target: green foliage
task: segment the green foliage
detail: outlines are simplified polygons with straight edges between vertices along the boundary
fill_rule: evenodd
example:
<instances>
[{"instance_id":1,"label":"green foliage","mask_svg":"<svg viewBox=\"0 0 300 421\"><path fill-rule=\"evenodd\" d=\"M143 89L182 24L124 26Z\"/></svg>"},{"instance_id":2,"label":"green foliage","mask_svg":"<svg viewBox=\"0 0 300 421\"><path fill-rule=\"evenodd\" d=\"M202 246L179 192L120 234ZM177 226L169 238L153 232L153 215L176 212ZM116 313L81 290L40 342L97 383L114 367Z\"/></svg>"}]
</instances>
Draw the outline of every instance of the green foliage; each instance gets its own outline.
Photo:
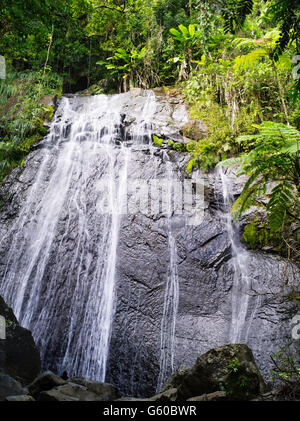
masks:
<instances>
[{"instance_id":1,"label":"green foliage","mask_svg":"<svg viewBox=\"0 0 300 421\"><path fill-rule=\"evenodd\" d=\"M18 80L25 79L18 85L13 79L13 73L10 69L8 81L0 81L0 113L2 106L3 114L0 123L0 135L3 140L29 145L39 136L43 135L42 119L51 117L51 113L38 104L38 97L60 90L62 84L65 91L79 91L91 86L89 92L96 94L118 90L122 92L134 86L148 88L163 84L174 84L178 79L185 80L181 87L190 105L191 118L203 120L208 128L208 135L203 139L190 135L191 141L188 147L191 157L187 170L191 172L195 168L210 169L222 158L235 156L252 148L251 139L236 143L236 137L246 134L255 134L257 130L254 126L268 120L283 122L288 121L296 127L300 128L300 102L293 83L291 57L297 53L299 6L295 0L271 1L230 0L212 1L157 0L146 2L139 0L108 0L101 2L94 0L61 0L55 1L3 0L0 12L0 54L5 55L9 66L18 72ZM279 214L283 201L288 202L290 188L289 181L278 186L275 200L270 201L269 215ZM179 151L187 149L176 142L171 148ZM291 154L296 145L290 145L287 154ZM271 225L278 226L281 216ZM4 109L6 105L11 111L7 114ZM24 96L24 100L17 99L18 94ZM292 15L289 21L287 11Z\"/></svg>"},{"instance_id":2,"label":"green foliage","mask_svg":"<svg viewBox=\"0 0 300 421\"><path fill-rule=\"evenodd\" d=\"M15 167L23 164L24 158L32 145L39 139L46 135L47 129L43 124L45 120L50 121L53 115L54 107L43 105L43 98L47 98L59 93L61 86L61 79L56 75L52 73L32 72L16 73L12 72L8 69L7 79L0 81L0 87L3 100L0 104L0 181Z\"/></svg>"},{"instance_id":3,"label":"green foliage","mask_svg":"<svg viewBox=\"0 0 300 421\"><path fill-rule=\"evenodd\" d=\"M293 350L291 344L286 347L281 349L276 353L272 353L270 357L273 364L271 371L274 383L278 380L286 384L290 385L294 383L300 383L300 351Z\"/></svg>"},{"instance_id":4,"label":"green foliage","mask_svg":"<svg viewBox=\"0 0 300 421\"><path fill-rule=\"evenodd\" d=\"M153 135L153 141L156 146L161 147L164 142L164 139L160 138L155 135Z\"/></svg>"},{"instance_id":5,"label":"green foliage","mask_svg":"<svg viewBox=\"0 0 300 421\"><path fill-rule=\"evenodd\" d=\"M256 228L254 223L253 222L245 226L243 236L244 240L249 244L252 249L254 249L257 247L258 241Z\"/></svg>"},{"instance_id":6,"label":"green foliage","mask_svg":"<svg viewBox=\"0 0 300 421\"><path fill-rule=\"evenodd\" d=\"M107 58L108 64L107 62L99 61L95 64L101 65L105 65L107 70L113 70L112 75L118 75L124 79L129 78L132 85L138 80L143 87L147 88L147 82L144 83L143 78L142 72L143 66L143 62L146 52L146 48L144 47L138 50L133 50L127 51L123 48L118 48L113 56Z\"/></svg>"},{"instance_id":7,"label":"green foliage","mask_svg":"<svg viewBox=\"0 0 300 421\"><path fill-rule=\"evenodd\" d=\"M171 27L170 32L177 43L179 43L179 47L180 55L169 59L174 63L181 63L179 73L179 80L186 79L188 75L192 69L193 57L195 51L199 53L199 39L201 35L201 31L197 28L195 24L190 24L187 28L182 24L178 26L179 30Z\"/></svg>"},{"instance_id":8,"label":"green foliage","mask_svg":"<svg viewBox=\"0 0 300 421\"><path fill-rule=\"evenodd\" d=\"M273 48L273 57L277 60L289 44L298 39L300 34L299 26L300 6L299 2L296 0L270 0L268 3L268 8L266 12L267 18L280 26L278 39ZM224 26L226 31L235 32L243 26L247 17L253 12L254 0L239 0L235 1L231 0L224 0L223 11L222 11L225 22Z\"/></svg>"},{"instance_id":9,"label":"green foliage","mask_svg":"<svg viewBox=\"0 0 300 421\"><path fill-rule=\"evenodd\" d=\"M287 247L284 241L282 241L282 237L280 233L272 231L268 225L263 221L258 221L258 219L255 221L251 221L250 224L246 225L244 229L243 236L244 240L253 250L258 248L262 248L266 247L271 248L275 251L282 253L283 255L287 255L288 253Z\"/></svg>"},{"instance_id":10,"label":"green foliage","mask_svg":"<svg viewBox=\"0 0 300 421\"><path fill-rule=\"evenodd\" d=\"M267 212L268 217L271 230L282 232L286 223L288 218L297 220L299 212L300 172L300 160L299 151L300 133L296 128L279 123L269 122L264 122L259 127L259 134L250 136L242 136L237 141L242 144L247 143L247 148L251 147L250 152L243 154L240 167L238 174L246 174L250 176L246 183L240 196L234 204L231 211L235 214L235 221L248 209L252 206L265 207ZM219 164L220 165L228 164L226 161ZM232 165L232 160L228 163Z\"/></svg>"},{"instance_id":11,"label":"green foliage","mask_svg":"<svg viewBox=\"0 0 300 421\"><path fill-rule=\"evenodd\" d=\"M106 80L106 89L117 88L121 90L124 85L123 77L130 73L135 86L149 87L163 83L173 83L180 77L183 81L191 71L197 69L203 55L216 63L221 59L226 61L229 55L233 52L231 60L237 56L231 44L234 37L228 33L239 30L238 35L259 40L270 29L274 30L279 27L277 40L272 46L271 56L276 62L285 50L297 47L299 31L299 5L297 0L270 0L267 4L262 0L222 0L210 1L158 0L146 2L139 0L106 0L102 2L95 0L37 0L33 2L29 0L2 0L0 14L0 52L19 71L29 70L37 71L50 67L53 72L63 77L65 90L81 90L102 80ZM107 59L112 57L109 64Z\"/></svg>"},{"instance_id":12,"label":"green foliage","mask_svg":"<svg viewBox=\"0 0 300 421\"><path fill-rule=\"evenodd\" d=\"M175 142L171 140L168 143L169 148L170 148L178 152L185 152L186 150L185 145L183 145L183 144L179 142Z\"/></svg>"},{"instance_id":13,"label":"green foliage","mask_svg":"<svg viewBox=\"0 0 300 421\"><path fill-rule=\"evenodd\" d=\"M243 25L247 16L252 12L253 6L253 0L227 0L223 2L223 7L222 12L225 22L225 26L224 24L225 31L229 31L234 32L241 28Z\"/></svg>"},{"instance_id":14,"label":"green foliage","mask_svg":"<svg viewBox=\"0 0 300 421\"><path fill-rule=\"evenodd\" d=\"M192 173L192 172L194 168L194 161L193 159L189 159L191 160L189 161L186 169L188 173Z\"/></svg>"},{"instance_id":15,"label":"green foliage","mask_svg":"<svg viewBox=\"0 0 300 421\"><path fill-rule=\"evenodd\" d=\"M0 177L5 174L11 169L15 167L23 162L24 153L28 151L27 149L15 143L11 142L5 142L1 141L0 144Z\"/></svg>"},{"instance_id":16,"label":"green foliage","mask_svg":"<svg viewBox=\"0 0 300 421\"><path fill-rule=\"evenodd\" d=\"M233 360L228 364L229 371L233 373L237 373L239 370L240 366L240 362L237 358Z\"/></svg>"}]
</instances>

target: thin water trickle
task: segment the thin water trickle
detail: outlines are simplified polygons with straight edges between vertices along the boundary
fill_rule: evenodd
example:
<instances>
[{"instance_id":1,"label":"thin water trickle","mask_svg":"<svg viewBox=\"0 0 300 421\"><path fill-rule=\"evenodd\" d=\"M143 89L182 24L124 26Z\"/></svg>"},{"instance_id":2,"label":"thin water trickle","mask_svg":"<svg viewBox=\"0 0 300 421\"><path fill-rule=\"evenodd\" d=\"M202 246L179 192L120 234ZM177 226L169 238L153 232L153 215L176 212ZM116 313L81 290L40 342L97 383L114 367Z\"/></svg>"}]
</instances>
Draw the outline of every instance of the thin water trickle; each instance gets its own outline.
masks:
<instances>
[{"instance_id":1,"label":"thin water trickle","mask_svg":"<svg viewBox=\"0 0 300 421\"><path fill-rule=\"evenodd\" d=\"M171 163L166 155L166 170L168 189L167 214L168 243L169 253L169 264L164 297L164 304L163 315L161 325L161 343L160 370L157 385L157 392L159 392L167 379L174 371L175 343L176 324L179 301L179 283L177 263L177 251L176 240L173 233L172 226L172 215L174 204L173 202L175 193L174 184L174 177Z\"/></svg>"},{"instance_id":2,"label":"thin water trickle","mask_svg":"<svg viewBox=\"0 0 300 421\"><path fill-rule=\"evenodd\" d=\"M232 315L229 336L229 342L234 343L247 342L249 331L258 303L258 300L253 312L249 307L249 303L252 286L252 280L249 268L249 261L250 255L248 251L242 246L234 229L230 209L234 201L233 193L231 193L232 185L232 180L227 176L221 167L218 172L221 181L223 200L226 211L226 223L227 231L231 246L232 254L231 262L234 272L234 276L232 292ZM247 322L247 316L249 316L249 320Z\"/></svg>"}]
</instances>

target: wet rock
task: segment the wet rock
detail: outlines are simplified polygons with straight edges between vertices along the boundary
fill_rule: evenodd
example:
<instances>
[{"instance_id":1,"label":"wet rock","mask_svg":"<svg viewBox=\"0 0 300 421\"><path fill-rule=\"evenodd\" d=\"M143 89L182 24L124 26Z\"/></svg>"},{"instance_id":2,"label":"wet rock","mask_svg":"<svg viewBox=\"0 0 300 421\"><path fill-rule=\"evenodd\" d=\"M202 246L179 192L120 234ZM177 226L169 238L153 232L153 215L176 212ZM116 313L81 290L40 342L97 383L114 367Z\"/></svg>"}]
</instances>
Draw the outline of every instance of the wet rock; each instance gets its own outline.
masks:
<instances>
[{"instance_id":1,"label":"wet rock","mask_svg":"<svg viewBox=\"0 0 300 421\"><path fill-rule=\"evenodd\" d=\"M177 387L179 399L185 400L189 398L219 391L221 386L226 393L229 400L248 400L264 392L266 387L255 361L252 352L247 345L241 344L231 344L222 347L214 348L198 358L195 364L191 369L184 372L178 376L174 376L172 381L169 382L169 386L173 382Z\"/></svg>"},{"instance_id":2,"label":"wet rock","mask_svg":"<svg viewBox=\"0 0 300 421\"><path fill-rule=\"evenodd\" d=\"M150 399L144 398L128 397L123 397L115 400L118 401L123 402L140 401L150 401Z\"/></svg>"},{"instance_id":3,"label":"wet rock","mask_svg":"<svg viewBox=\"0 0 300 421\"><path fill-rule=\"evenodd\" d=\"M218 391L213 393L201 395L202 396L193 397L186 400L188 401L222 401L226 400L227 396L226 392L222 391Z\"/></svg>"},{"instance_id":4,"label":"wet rock","mask_svg":"<svg viewBox=\"0 0 300 421\"><path fill-rule=\"evenodd\" d=\"M34 342L32 335L30 331L20 326L12 310L4 301L0 296L0 316L5 317L6 331L6 339L0 339L0 373L6 374L21 382L23 384L28 384L37 376L40 371L41 364L39 352Z\"/></svg>"},{"instance_id":5,"label":"wet rock","mask_svg":"<svg viewBox=\"0 0 300 421\"><path fill-rule=\"evenodd\" d=\"M39 401L104 401L115 400L118 396L115 389L110 385L102 384L102 388L99 383L97 385L93 382L86 380L81 379L80 381L88 386L87 387L77 383L69 382L64 385L56 387L50 390L41 392L38 398Z\"/></svg>"},{"instance_id":6,"label":"wet rock","mask_svg":"<svg viewBox=\"0 0 300 421\"><path fill-rule=\"evenodd\" d=\"M34 267L27 283L27 293L35 297L31 303L32 317L29 326L39 340L44 368L60 373L65 369L71 374L73 367L60 367L67 351L71 361L78 357L79 363L97 364L89 352L82 354L80 347L89 348L91 341L86 332L93 331L93 337L100 338L101 324L96 325L92 309L96 309L100 302L92 302L101 289L101 282L94 282L108 247L101 249L102 240L109 236L109 228L95 207L98 199L97 186L100 177L107 178L108 157L114 155L112 166L117 178L123 159L122 148L111 145L107 155L97 151L96 142L90 155L90 142L82 142L76 146L75 161L63 160L62 169L72 161L68 175L71 183L65 191L64 179L58 190L59 176L52 182L55 199L66 197L60 208L52 209L58 223L51 226L51 240L41 251L43 258L43 277L36 278L38 263ZM169 270L170 256L166 215L160 212L152 215L125 215L121 217L116 268L116 299L107 367L107 381L116 385L123 396L153 396L156 392L161 356L161 329ZM192 366L199 355L231 341L233 291L236 280L231 242L228 234L222 187L216 170L203 174L199 171L205 185L204 219L200 224L189 226L184 215L173 215L170 222L177 251L176 258L178 274L179 302L175 333L174 366L184 365ZM40 218L40 203L46 191L48 199L45 215L49 214L49 183L57 168L62 148L55 147L61 142L61 129L50 142L54 148L48 150L38 149L28 155L22 168L17 168L5 180L0 190L0 198L3 205L0 214L0 238L4 239L0 245L0 278L4 280L9 256L14 256L15 262L9 275L14 280L9 287L9 296L16 298L24 272L23 259L29 262L37 225L46 218ZM143 143L151 133L156 133L161 137L179 139L181 128L186 124L187 110L178 107L175 122L178 92L170 95L176 101L170 101L161 89L151 123L140 121L148 92L126 93L114 99L124 115L125 137L133 144L128 162L128 179L149 180L154 178L165 179L167 162L172 164L172 176L181 181L192 180L186 169L190 154L152 148ZM264 375L268 375L270 367L269 354L283 347L290 336L290 323L293 313L292 303L282 303L280 286L286 263L272 255L259 252L250 252L247 259L251 292L240 341L249 344ZM70 109L79 113L94 109L98 99L78 96L69 98ZM96 109L92 125L99 123L97 135L100 142L109 141L100 137L107 135L111 124L109 110L107 123L102 122L105 111ZM232 174L230 189L236 198L243 188L243 179ZM288 282L297 285L299 278L296 269L293 274L288 274ZM57 111L57 117L69 124L64 111L62 107ZM18 218L24 210L26 218L21 228ZM38 296L33 285L35 279L39 279ZM0 283L0 291L6 292L7 282ZM171 375L171 367L168 363L165 380ZM269 295L270 289L277 295L274 299ZM64 139L63 147L67 147L68 139ZM66 333L71 340L67 346ZM19 239L14 248L9 246ZM58 130L63 128L57 121ZM70 329L70 319L74 328Z\"/></svg>"},{"instance_id":7,"label":"wet rock","mask_svg":"<svg viewBox=\"0 0 300 421\"><path fill-rule=\"evenodd\" d=\"M165 391L164 392L154 396L149 399L150 401L161 402L173 402L178 400L178 392L176 388L172 388Z\"/></svg>"},{"instance_id":8,"label":"wet rock","mask_svg":"<svg viewBox=\"0 0 300 421\"><path fill-rule=\"evenodd\" d=\"M164 385L161 391L161 393L167 392L169 390L174 390L178 388L181 384L190 371L190 368L184 366L180 366L171 376Z\"/></svg>"},{"instance_id":9,"label":"wet rock","mask_svg":"<svg viewBox=\"0 0 300 421\"><path fill-rule=\"evenodd\" d=\"M49 390L57 386L60 386L66 384L66 381L61 378L50 371L48 371L39 375L28 387L29 393L35 397L39 397L38 396L41 392Z\"/></svg>"},{"instance_id":10,"label":"wet rock","mask_svg":"<svg viewBox=\"0 0 300 421\"><path fill-rule=\"evenodd\" d=\"M1 374L0 372L0 400L2 400L8 396L13 395L23 395L24 391L23 387L22 387L21 383L20 383L8 375L6 374Z\"/></svg>"},{"instance_id":11,"label":"wet rock","mask_svg":"<svg viewBox=\"0 0 300 421\"><path fill-rule=\"evenodd\" d=\"M109 401L118 399L119 395L119 393L116 387L110 384L92 381L81 377L74 377L68 380L68 382L74 383L86 387L89 391L95 393L93 394L97 395L97 400Z\"/></svg>"},{"instance_id":12,"label":"wet rock","mask_svg":"<svg viewBox=\"0 0 300 421\"><path fill-rule=\"evenodd\" d=\"M39 401L79 401L80 399L75 397L68 394L62 393L57 389L52 389L52 390L41 392L39 396ZM72 389L72 393L75 393L74 389L73 391Z\"/></svg>"},{"instance_id":13,"label":"wet rock","mask_svg":"<svg viewBox=\"0 0 300 421\"><path fill-rule=\"evenodd\" d=\"M184 136L190 139L197 140L199 140L203 138L208 135L208 130L206 125L203 121L199 120L190 120L189 122L184 125L182 129L181 129Z\"/></svg>"},{"instance_id":14,"label":"wet rock","mask_svg":"<svg viewBox=\"0 0 300 421\"><path fill-rule=\"evenodd\" d=\"M10 401L14 402L19 401L23 402L30 401L35 401L35 400L32 396L28 395L20 395L18 396L9 396L5 398L5 401Z\"/></svg>"}]
</instances>

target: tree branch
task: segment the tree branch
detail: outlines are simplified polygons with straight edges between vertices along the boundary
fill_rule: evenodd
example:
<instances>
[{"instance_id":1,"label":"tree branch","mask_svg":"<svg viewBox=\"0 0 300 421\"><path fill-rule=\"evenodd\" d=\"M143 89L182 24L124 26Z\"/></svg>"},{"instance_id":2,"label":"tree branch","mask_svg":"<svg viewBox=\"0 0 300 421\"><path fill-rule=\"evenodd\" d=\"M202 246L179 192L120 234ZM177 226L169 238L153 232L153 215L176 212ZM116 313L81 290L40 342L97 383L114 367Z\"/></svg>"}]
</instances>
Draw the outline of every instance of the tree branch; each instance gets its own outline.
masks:
<instances>
[{"instance_id":1,"label":"tree branch","mask_svg":"<svg viewBox=\"0 0 300 421\"><path fill-rule=\"evenodd\" d=\"M124 2L124 6L123 9L120 9L116 8L106 5L99 5L94 7L94 9L106 8L107 9L114 11L116 11L123 14L124 13L125 13L126 2Z\"/></svg>"}]
</instances>

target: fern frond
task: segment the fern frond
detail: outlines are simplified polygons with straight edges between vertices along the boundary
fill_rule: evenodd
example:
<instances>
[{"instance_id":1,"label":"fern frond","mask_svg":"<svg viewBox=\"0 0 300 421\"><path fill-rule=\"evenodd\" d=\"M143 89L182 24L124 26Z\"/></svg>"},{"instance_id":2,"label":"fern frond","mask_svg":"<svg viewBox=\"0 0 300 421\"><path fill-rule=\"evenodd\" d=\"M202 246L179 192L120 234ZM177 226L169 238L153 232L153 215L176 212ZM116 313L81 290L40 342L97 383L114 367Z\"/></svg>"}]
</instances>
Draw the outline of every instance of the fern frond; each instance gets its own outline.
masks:
<instances>
[{"instance_id":1,"label":"fern frond","mask_svg":"<svg viewBox=\"0 0 300 421\"><path fill-rule=\"evenodd\" d=\"M290 183L283 181L273 188L270 197L270 199L267 205L267 209L269 221L270 226L272 230L276 231L281 230L283 226L286 213L289 209L293 207L294 199L294 187Z\"/></svg>"},{"instance_id":2,"label":"fern frond","mask_svg":"<svg viewBox=\"0 0 300 421\"><path fill-rule=\"evenodd\" d=\"M239 217L248 209L253 206L256 201L257 196L261 194L261 183L259 179L255 184L252 184L257 177L256 175L251 176L251 180L247 182L240 196L233 205L230 212L231 214L235 214L234 219L235 223Z\"/></svg>"},{"instance_id":3,"label":"fern frond","mask_svg":"<svg viewBox=\"0 0 300 421\"><path fill-rule=\"evenodd\" d=\"M232 158L224 160L220 162L216 165L216 169L217 168L225 166L230 166L239 164L239 165L243 163L245 158L243 157L234 157L236 158Z\"/></svg>"}]
</instances>

